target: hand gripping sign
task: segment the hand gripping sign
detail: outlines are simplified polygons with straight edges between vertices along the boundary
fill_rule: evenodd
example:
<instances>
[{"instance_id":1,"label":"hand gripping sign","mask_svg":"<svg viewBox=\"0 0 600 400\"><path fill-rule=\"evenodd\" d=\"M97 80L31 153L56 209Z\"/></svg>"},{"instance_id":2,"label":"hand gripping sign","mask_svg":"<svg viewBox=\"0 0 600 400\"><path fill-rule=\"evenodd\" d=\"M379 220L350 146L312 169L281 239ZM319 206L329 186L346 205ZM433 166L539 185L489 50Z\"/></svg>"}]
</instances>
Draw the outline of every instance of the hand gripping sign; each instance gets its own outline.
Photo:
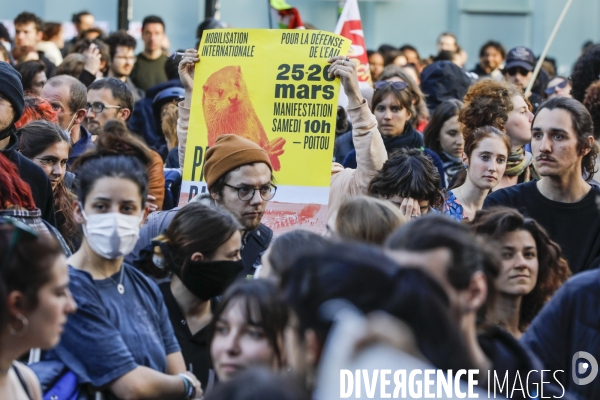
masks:
<instances>
[{"instance_id":1,"label":"hand gripping sign","mask_svg":"<svg viewBox=\"0 0 600 400\"><path fill-rule=\"evenodd\" d=\"M351 41L330 32L310 30L221 29L205 32L199 50L200 61L196 66L194 87L183 177L180 206L198 194L207 192L202 171L207 150L221 134L236 134L255 142L268 153L278 189L275 197L268 205L262 222L277 232L281 232L296 227L319 231L325 228L338 99L340 79L329 77L327 60L334 56L347 54Z\"/></svg>"}]
</instances>

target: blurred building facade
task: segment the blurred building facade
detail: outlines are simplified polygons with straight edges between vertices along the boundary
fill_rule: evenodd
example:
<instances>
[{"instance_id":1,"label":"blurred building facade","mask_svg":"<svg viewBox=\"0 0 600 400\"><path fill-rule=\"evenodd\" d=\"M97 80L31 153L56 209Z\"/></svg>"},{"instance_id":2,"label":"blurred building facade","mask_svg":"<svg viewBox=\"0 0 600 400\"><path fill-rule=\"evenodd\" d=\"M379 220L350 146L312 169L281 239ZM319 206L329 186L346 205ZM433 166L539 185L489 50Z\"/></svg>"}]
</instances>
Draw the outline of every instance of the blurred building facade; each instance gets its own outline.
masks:
<instances>
[{"instance_id":1,"label":"blurred building facade","mask_svg":"<svg viewBox=\"0 0 600 400\"><path fill-rule=\"evenodd\" d=\"M375 48L384 43L395 45L411 44L418 48L422 57L434 54L437 36L444 31L453 32L469 56L467 67L472 68L477 62L479 47L489 39L500 41L508 49L517 45L524 45L532 48L536 55L540 54L567 0L359 0L359 4L366 41L368 48ZM575 0L547 56L556 59L559 73L568 75L585 41L600 42L600 0ZM205 0L132 0L133 7L132 26L139 30L139 22L148 14L158 14L165 20L167 33L171 43L171 50L193 46L195 42L195 31L198 23L204 19ZM65 22L70 20L72 14L85 9L93 13L98 21L107 21L110 30L116 29L118 0L32 0L10 1L6 0L0 8L0 20L11 20L20 12L26 10L37 14L47 21ZM270 22L268 0L220 0L220 18L233 27L244 28L268 28ZM288 0L289 4L299 9L303 20L323 30L334 30L340 0Z\"/></svg>"}]
</instances>

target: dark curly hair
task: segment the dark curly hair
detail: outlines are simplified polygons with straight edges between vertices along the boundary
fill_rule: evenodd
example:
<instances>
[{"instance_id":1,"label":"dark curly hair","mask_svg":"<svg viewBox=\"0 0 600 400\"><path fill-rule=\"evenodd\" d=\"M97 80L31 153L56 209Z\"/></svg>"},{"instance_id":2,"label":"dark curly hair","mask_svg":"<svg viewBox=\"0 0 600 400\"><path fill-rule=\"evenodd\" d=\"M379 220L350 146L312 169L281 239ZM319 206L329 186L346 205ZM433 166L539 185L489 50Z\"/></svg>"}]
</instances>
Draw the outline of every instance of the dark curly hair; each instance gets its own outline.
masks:
<instances>
[{"instance_id":1,"label":"dark curly hair","mask_svg":"<svg viewBox=\"0 0 600 400\"><path fill-rule=\"evenodd\" d=\"M575 64L571 76L571 93L574 99L583 102L585 97L586 90L591 84L599 79L600 71L600 43L591 47L581 55Z\"/></svg>"},{"instance_id":2,"label":"dark curly hair","mask_svg":"<svg viewBox=\"0 0 600 400\"><path fill-rule=\"evenodd\" d=\"M419 200L429 200L431 208L439 208L443 202L443 197L439 189L440 185L440 177L437 169L430 158L418 149L411 149L401 148L392 153L381 169L371 181L368 188L368 194L377 197L386 199L398 195L404 197L409 197Z\"/></svg>"},{"instance_id":3,"label":"dark curly hair","mask_svg":"<svg viewBox=\"0 0 600 400\"><path fill-rule=\"evenodd\" d=\"M459 122L462 128L462 133L465 138L472 134L474 130L480 127L488 125L504 131L509 112L514 109L512 98L517 95L522 96L531 110L531 105L520 90L514 85L505 81L498 81L490 79L484 79L471 86L464 98L464 105L459 114Z\"/></svg>"},{"instance_id":4,"label":"dark curly hair","mask_svg":"<svg viewBox=\"0 0 600 400\"><path fill-rule=\"evenodd\" d=\"M583 103L585 107L586 107L592 118L594 130L594 136L595 140L600 140L600 81L597 81L589 86L586 93Z\"/></svg>"},{"instance_id":5,"label":"dark curly hair","mask_svg":"<svg viewBox=\"0 0 600 400\"><path fill-rule=\"evenodd\" d=\"M578 145L578 151L586 148L591 150L582 159L582 169L585 174L587 182L591 181L596 171L596 158L600 151L600 146L594 141L591 146L588 143L588 138L594 135L594 131L592 117L582 103L574 99L565 97L556 97L546 101L541 105L532 122L532 127L535 123L535 121L542 109L554 110L555 109L561 109L567 111L571 116L572 126L576 134Z\"/></svg>"},{"instance_id":6,"label":"dark curly hair","mask_svg":"<svg viewBox=\"0 0 600 400\"><path fill-rule=\"evenodd\" d=\"M519 321L519 330L524 331L543 306L569 277L570 273L567 261L563 258L560 246L549 237L544 228L533 219L525 217L515 209L504 207L494 207L478 211L471 225L474 232L484 238L499 241L508 233L521 230L528 231L532 236L536 244L539 269L536 285L532 291L523 297L521 305Z\"/></svg>"}]
</instances>

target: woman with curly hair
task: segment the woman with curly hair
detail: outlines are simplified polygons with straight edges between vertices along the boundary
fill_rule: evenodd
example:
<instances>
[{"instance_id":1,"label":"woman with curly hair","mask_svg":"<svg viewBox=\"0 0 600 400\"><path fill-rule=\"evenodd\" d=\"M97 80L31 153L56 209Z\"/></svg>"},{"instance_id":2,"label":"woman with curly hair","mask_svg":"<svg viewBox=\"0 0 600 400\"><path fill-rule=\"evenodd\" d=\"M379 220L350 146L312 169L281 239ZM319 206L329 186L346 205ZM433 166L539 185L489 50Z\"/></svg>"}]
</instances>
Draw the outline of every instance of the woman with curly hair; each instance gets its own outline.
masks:
<instances>
[{"instance_id":1,"label":"woman with curly hair","mask_svg":"<svg viewBox=\"0 0 600 400\"><path fill-rule=\"evenodd\" d=\"M488 79L480 81L471 87L464 98L464 106L459 115L459 121L462 127L463 135L466 138L478 128L487 125L492 126L506 133L510 139L511 150L504 175L494 190L533 180L539 179L539 175L533 164L533 158L531 153L525 151L524 146L532 140L531 125L534 115L530 112L531 107L521 91L514 85L505 81L497 81ZM463 183L457 182L458 186Z\"/></svg>"},{"instance_id":2,"label":"woman with curly hair","mask_svg":"<svg viewBox=\"0 0 600 400\"><path fill-rule=\"evenodd\" d=\"M592 46L588 49L579 57L574 66L571 75L571 83L572 89L571 93L574 99L583 102L585 97L586 91L591 84L599 80L600 70L600 43Z\"/></svg>"},{"instance_id":3,"label":"woman with curly hair","mask_svg":"<svg viewBox=\"0 0 600 400\"><path fill-rule=\"evenodd\" d=\"M443 207L444 213L459 221L467 220L473 220L477 211L482 209L486 196L499 182L505 172L507 159L510 152L510 144L508 136L492 126L485 126L477 129L466 138L465 150L462 155L466 177L463 184L450 190L446 194L446 200Z\"/></svg>"},{"instance_id":4,"label":"woman with curly hair","mask_svg":"<svg viewBox=\"0 0 600 400\"><path fill-rule=\"evenodd\" d=\"M550 238L544 229L533 219L525 217L514 209L503 207L495 207L479 211L472 223L472 229L478 235L493 242L498 250L501 262L501 271L495 282L497 293L494 305L488 312L487 318L492 322L503 327L518 339L537 314L554 293L571 275L567 262L562 256L560 246Z\"/></svg>"}]
</instances>

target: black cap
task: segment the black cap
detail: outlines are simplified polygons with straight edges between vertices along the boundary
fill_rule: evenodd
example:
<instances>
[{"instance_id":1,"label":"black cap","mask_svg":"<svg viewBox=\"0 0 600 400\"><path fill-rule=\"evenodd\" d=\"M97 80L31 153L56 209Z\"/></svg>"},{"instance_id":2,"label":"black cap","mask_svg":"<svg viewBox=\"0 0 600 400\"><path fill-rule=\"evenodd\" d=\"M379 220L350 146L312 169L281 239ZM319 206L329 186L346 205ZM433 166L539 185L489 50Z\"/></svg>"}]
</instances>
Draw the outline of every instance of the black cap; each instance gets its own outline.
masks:
<instances>
[{"instance_id":1,"label":"black cap","mask_svg":"<svg viewBox=\"0 0 600 400\"><path fill-rule=\"evenodd\" d=\"M525 68L528 71L532 71L534 68L536 63L536 59L533 53L530 49L523 46L517 46L509 51L506 58L505 70L517 67Z\"/></svg>"},{"instance_id":2,"label":"black cap","mask_svg":"<svg viewBox=\"0 0 600 400\"><path fill-rule=\"evenodd\" d=\"M443 102L450 99L455 99L462 100L472 82L463 70L451 61L443 60L445 61L436 61L424 68L421 74L421 90L426 96L426 104L432 115L437 106Z\"/></svg>"}]
</instances>

